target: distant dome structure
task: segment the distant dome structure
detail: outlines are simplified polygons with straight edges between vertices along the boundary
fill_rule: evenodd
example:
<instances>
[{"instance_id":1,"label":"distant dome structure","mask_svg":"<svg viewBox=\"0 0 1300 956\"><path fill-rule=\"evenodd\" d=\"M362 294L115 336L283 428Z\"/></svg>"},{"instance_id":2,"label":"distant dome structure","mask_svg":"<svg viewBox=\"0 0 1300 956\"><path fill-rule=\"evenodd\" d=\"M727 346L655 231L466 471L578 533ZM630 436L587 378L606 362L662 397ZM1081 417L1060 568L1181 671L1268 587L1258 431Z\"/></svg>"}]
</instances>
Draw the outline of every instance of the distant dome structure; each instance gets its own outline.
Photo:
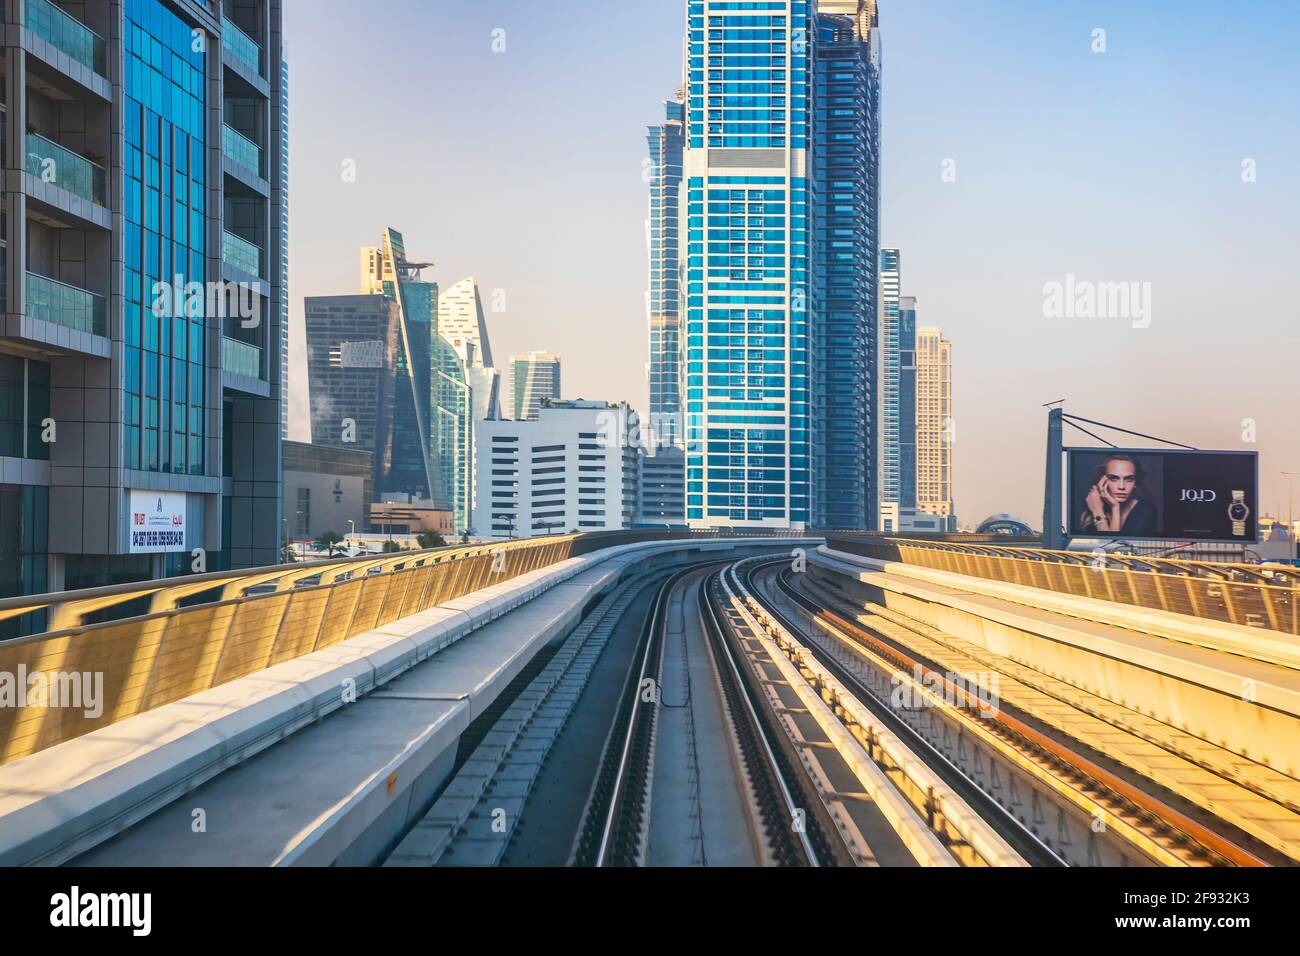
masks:
<instances>
[{"instance_id":1,"label":"distant dome structure","mask_svg":"<svg viewBox=\"0 0 1300 956\"><path fill-rule=\"evenodd\" d=\"M1033 537L1037 534L1026 522L1010 514L997 514L985 519L978 527L976 533L981 534L1000 534L1019 537Z\"/></svg>"}]
</instances>

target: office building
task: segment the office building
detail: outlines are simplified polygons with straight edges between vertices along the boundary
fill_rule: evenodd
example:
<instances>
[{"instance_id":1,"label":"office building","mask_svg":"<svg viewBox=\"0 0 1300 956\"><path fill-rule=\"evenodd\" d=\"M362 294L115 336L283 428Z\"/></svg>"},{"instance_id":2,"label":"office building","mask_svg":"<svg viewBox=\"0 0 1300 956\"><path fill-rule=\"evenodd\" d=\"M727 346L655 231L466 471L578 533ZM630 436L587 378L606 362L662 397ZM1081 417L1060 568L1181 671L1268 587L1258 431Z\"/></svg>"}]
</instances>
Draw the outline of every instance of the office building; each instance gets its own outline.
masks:
<instances>
[{"instance_id":1,"label":"office building","mask_svg":"<svg viewBox=\"0 0 1300 956\"><path fill-rule=\"evenodd\" d=\"M870 327L874 312L878 143L878 27L874 0L787 0L756 5L714 0L688 0L686 119L680 214L686 224L682 279L685 316L683 384L686 438L687 520L696 527L740 525L801 528L827 521L861 527L872 520L869 480L877 465L871 398L874 349ZM831 416L846 416L852 427L830 426Z\"/></svg>"},{"instance_id":2,"label":"office building","mask_svg":"<svg viewBox=\"0 0 1300 956\"><path fill-rule=\"evenodd\" d=\"M901 255L899 249L881 249L879 256L879 393L880 413L879 418L880 440L879 495L881 503L900 501L901 477L899 415L900 388L899 313L901 293Z\"/></svg>"},{"instance_id":3,"label":"office building","mask_svg":"<svg viewBox=\"0 0 1300 956\"><path fill-rule=\"evenodd\" d=\"M330 531L343 535L365 529L368 515L367 508L372 499L373 464L371 452L289 441L283 445L284 477L284 511L287 537L292 541L311 541Z\"/></svg>"},{"instance_id":4,"label":"office building","mask_svg":"<svg viewBox=\"0 0 1300 956\"><path fill-rule=\"evenodd\" d=\"M536 420L539 410L545 401L558 400L561 396L561 361L559 357L545 352L537 351L511 357L511 417L516 420Z\"/></svg>"},{"instance_id":5,"label":"office building","mask_svg":"<svg viewBox=\"0 0 1300 956\"><path fill-rule=\"evenodd\" d=\"M928 326L916 329L915 375L916 379L916 510L944 518L945 530L956 531L956 519L953 498L953 414L952 347L938 328Z\"/></svg>"},{"instance_id":6,"label":"office building","mask_svg":"<svg viewBox=\"0 0 1300 956\"><path fill-rule=\"evenodd\" d=\"M650 421L645 424L655 434L655 445L672 445L681 441L680 320L680 227L679 204L685 124L685 108L680 96L665 103L665 122L647 129L648 156L649 214L646 227L649 262L648 271L647 312L649 335L649 361L647 365Z\"/></svg>"},{"instance_id":7,"label":"office building","mask_svg":"<svg viewBox=\"0 0 1300 956\"><path fill-rule=\"evenodd\" d=\"M876 522L878 456L877 345L880 156L880 54L875 2L818 2L818 32L813 86L816 237L815 276L818 312L815 372L814 471L817 477L815 523L828 529L875 529Z\"/></svg>"},{"instance_id":8,"label":"office building","mask_svg":"<svg viewBox=\"0 0 1300 956\"><path fill-rule=\"evenodd\" d=\"M588 401L555 401L541 408L536 420L501 420L476 422L477 485L475 525L480 538L504 539L581 531L585 532L633 527L637 516L638 451L632 436L637 422L627 405Z\"/></svg>"},{"instance_id":9,"label":"office building","mask_svg":"<svg viewBox=\"0 0 1300 956\"><path fill-rule=\"evenodd\" d=\"M0 595L59 590L277 562L280 553L283 243L283 108L281 0L126 0L120 3L26 2L4 4L4 162L0 356Z\"/></svg>"}]
</instances>

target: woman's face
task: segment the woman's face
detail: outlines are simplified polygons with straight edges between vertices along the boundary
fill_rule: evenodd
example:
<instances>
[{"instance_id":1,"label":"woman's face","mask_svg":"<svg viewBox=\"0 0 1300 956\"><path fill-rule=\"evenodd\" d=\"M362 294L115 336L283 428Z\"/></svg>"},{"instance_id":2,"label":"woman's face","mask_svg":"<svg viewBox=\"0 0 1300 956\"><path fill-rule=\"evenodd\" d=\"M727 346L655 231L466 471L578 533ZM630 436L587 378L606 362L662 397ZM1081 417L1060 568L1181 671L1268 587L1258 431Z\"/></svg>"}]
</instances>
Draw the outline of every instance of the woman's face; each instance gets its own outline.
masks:
<instances>
[{"instance_id":1,"label":"woman's face","mask_svg":"<svg viewBox=\"0 0 1300 956\"><path fill-rule=\"evenodd\" d=\"M1136 489L1136 471L1135 466L1131 461L1117 460L1112 460L1107 463L1106 472L1102 480L1104 486L1115 499L1122 503L1128 501L1133 495Z\"/></svg>"}]
</instances>

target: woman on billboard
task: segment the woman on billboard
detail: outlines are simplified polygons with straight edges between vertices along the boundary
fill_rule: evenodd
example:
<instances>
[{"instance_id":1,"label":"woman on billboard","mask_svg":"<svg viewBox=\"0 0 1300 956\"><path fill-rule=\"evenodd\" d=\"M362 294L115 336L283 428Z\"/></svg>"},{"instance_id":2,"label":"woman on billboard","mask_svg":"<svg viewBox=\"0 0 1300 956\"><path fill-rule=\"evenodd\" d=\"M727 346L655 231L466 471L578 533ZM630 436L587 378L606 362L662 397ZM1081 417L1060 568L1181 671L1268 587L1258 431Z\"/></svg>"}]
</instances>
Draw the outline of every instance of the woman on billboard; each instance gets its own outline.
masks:
<instances>
[{"instance_id":1,"label":"woman on billboard","mask_svg":"<svg viewBox=\"0 0 1300 956\"><path fill-rule=\"evenodd\" d=\"M1116 453L1102 458L1095 470L1079 521L1083 533L1143 535L1154 535L1157 530L1157 510L1150 500L1146 472L1141 462L1130 454Z\"/></svg>"}]
</instances>

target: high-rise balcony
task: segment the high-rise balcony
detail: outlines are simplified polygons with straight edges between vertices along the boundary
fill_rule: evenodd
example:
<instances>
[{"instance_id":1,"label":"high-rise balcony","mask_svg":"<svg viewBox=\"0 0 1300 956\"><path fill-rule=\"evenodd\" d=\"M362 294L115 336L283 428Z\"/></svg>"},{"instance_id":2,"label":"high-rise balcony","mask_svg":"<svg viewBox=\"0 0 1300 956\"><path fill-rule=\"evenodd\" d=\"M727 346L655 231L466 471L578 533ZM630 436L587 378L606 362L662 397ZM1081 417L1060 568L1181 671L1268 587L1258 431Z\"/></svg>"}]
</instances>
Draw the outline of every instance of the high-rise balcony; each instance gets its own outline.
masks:
<instances>
[{"instance_id":1,"label":"high-rise balcony","mask_svg":"<svg viewBox=\"0 0 1300 956\"><path fill-rule=\"evenodd\" d=\"M107 335L107 303L105 298L80 288L29 271L26 275L26 313L30 318L42 320L75 330L103 336Z\"/></svg>"},{"instance_id":2,"label":"high-rise balcony","mask_svg":"<svg viewBox=\"0 0 1300 956\"><path fill-rule=\"evenodd\" d=\"M222 24L222 43L236 58L247 66L254 73L260 76L262 71L261 65L262 53L260 45L241 30L231 20L227 19Z\"/></svg>"},{"instance_id":3,"label":"high-rise balcony","mask_svg":"<svg viewBox=\"0 0 1300 956\"><path fill-rule=\"evenodd\" d=\"M222 257L224 262L252 276L262 278L262 250L256 245L240 237L229 232L223 232Z\"/></svg>"},{"instance_id":4,"label":"high-rise balcony","mask_svg":"<svg viewBox=\"0 0 1300 956\"><path fill-rule=\"evenodd\" d=\"M100 205L107 205L107 172L104 167L36 133L28 133L26 170L34 176Z\"/></svg>"},{"instance_id":5,"label":"high-rise balcony","mask_svg":"<svg viewBox=\"0 0 1300 956\"><path fill-rule=\"evenodd\" d=\"M223 134L222 143L223 155L229 160L258 176L262 176L262 150L258 145L230 126L223 126Z\"/></svg>"},{"instance_id":6,"label":"high-rise balcony","mask_svg":"<svg viewBox=\"0 0 1300 956\"><path fill-rule=\"evenodd\" d=\"M261 357L262 351L259 347L228 337L223 337L222 346L222 366L225 371L255 379L261 379Z\"/></svg>"},{"instance_id":7,"label":"high-rise balcony","mask_svg":"<svg viewBox=\"0 0 1300 956\"><path fill-rule=\"evenodd\" d=\"M48 0L26 0L26 25L29 30L82 65L102 76L106 76L107 45L104 38Z\"/></svg>"}]
</instances>

